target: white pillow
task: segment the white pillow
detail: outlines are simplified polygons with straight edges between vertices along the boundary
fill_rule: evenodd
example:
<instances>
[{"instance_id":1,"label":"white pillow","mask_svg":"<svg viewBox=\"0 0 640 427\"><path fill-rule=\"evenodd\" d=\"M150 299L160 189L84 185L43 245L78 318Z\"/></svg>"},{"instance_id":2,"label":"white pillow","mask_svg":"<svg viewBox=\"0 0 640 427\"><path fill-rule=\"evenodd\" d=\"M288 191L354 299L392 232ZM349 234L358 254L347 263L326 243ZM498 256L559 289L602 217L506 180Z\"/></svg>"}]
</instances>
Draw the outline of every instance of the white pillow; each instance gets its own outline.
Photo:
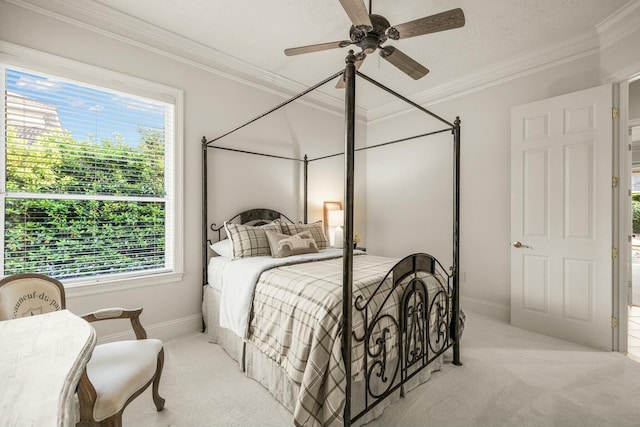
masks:
<instances>
[{"instance_id":1,"label":"white pillow","mask_svg":"<svg viewBox=\"0 0 640 427\"><path fill-rule=\"evenodd\" d=\"M228 258L233 258L232 245L230 239L225 239L211 244L210 246L213 251L219 255Z\"/></svg>"}]
</instances>

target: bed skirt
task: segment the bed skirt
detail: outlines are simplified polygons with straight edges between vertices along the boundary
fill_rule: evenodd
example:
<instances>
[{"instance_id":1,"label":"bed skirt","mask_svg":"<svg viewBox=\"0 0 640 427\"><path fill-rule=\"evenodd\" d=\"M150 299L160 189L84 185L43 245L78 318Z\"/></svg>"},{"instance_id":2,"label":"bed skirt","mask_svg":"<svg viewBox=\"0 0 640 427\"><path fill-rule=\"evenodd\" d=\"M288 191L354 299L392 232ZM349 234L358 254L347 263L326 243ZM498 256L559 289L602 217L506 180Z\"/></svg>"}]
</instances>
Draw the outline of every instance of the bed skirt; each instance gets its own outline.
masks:
<instances>
[{"instance_id":1,"label":"bed skirt","mask_svg":"<svg viewBox=\"0 0 640 427\"><path fill-rule=\"evenodd\" d=\"M264 386L287 410L293 414L299 392L300 386L289 379L276 363L254 347L251 343L245 342L230 330L219 326L220 309L220 290L205 285L203 301L203 317L209 342L220 345L231 358L238 362L238 367L242 372L243 368L246 376L255 380ZM444 356L440 356L407 383L404 387L404 392L408 392L430 379L431 373L440 369ZM400 390L387 397L387 398L357 421L353 426L359 426L379 417L386 407L400 400ZM352 386L352 416L359 411L364 400L364 389L363 382L353 381Z\"/></svg>"}]
</instances>

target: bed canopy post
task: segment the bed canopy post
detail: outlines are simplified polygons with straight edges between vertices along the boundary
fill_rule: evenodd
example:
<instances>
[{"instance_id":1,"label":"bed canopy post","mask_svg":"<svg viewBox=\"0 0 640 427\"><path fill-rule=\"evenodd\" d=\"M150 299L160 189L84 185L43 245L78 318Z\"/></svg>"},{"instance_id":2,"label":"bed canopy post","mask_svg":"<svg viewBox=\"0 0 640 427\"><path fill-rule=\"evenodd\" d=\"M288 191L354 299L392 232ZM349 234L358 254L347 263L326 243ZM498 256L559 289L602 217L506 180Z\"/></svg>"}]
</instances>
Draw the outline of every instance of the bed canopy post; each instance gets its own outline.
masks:
<instances>
[{"instance_id":1,"label":"bed canopy post","mask_svg":"<svg viewBox=\"0 0 640 427\"><path fill-rule=\"evenodd\" d=\"M460 283L459 278L459 261L460 257L459 253L460 219L460 155L461 121L459 117L456 117L453 130L454 138L454 201L453 212L454 216L453 221L454 226L453 233L453 308L453 322L451 330L452 337L454 341L453 354L453 363L456 365L462 365L460 358L460 304L459 300L460 296L459 287Z\"/></svg>"},{"instance_id":2,"label":"bed canopy post","mask_svg":"<svg viewBox=\"0 0 640 427\"><path fill-rule=\"evenodd\" d=\"M304 166L304 189L303 210L303 214L304 224L308 223L308 164L309 162L306 153L303 160Z\"/></svg>"},{"instance_id":3,"label":"bed canopy post","mask_svg":"<svg viewBox=\"0 0 640 427\"><path fill-rule=\"evenodd\" d=\"M208 195L207 176L207 140L204 135L201 140L203 153L202 160L202 227L202 274L203 286L207 285L207 269L208 253L207 248L208 214L208 200L207 193Z\"/></svg>"},{"instance_id":4,"label":"bed canopy post","mask_svg":"<svg viewBox=\"0 0 640 427\"><path fill-rule=\"evenodd\" d=\"M344 211L343 262L343 335L343 359L345 366L345 375L346 379L345 390L344 426L348 427L351 423L351 384L352 310L353 262L353 228L354 168L355 146L355 58L354 51L350 50L345 60L346 64L344 76L345 82L345 181L344 198L345 202Z\"/></svg>"}]
</instances>

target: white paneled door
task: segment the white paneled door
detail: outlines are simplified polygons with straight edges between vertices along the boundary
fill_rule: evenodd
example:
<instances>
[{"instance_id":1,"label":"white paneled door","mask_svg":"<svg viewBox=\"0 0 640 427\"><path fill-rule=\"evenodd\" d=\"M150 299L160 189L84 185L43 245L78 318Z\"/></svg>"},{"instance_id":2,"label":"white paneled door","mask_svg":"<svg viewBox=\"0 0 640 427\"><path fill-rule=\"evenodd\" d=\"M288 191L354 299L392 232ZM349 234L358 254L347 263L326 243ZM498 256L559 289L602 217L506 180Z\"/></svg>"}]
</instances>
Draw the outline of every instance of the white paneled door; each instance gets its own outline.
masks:
<instances>
[{"instance_id":1,"label":"white paneled door","mask_svg":"<svg viewBox=\"0 0 640 427\"><path fill-rule=\"evenodd\" d=\"M612 85L605 85L512 108L511 115L511 316L512 325L605 350L612 350L612 152L613 146Z\"/></svg>"}]
</instances>

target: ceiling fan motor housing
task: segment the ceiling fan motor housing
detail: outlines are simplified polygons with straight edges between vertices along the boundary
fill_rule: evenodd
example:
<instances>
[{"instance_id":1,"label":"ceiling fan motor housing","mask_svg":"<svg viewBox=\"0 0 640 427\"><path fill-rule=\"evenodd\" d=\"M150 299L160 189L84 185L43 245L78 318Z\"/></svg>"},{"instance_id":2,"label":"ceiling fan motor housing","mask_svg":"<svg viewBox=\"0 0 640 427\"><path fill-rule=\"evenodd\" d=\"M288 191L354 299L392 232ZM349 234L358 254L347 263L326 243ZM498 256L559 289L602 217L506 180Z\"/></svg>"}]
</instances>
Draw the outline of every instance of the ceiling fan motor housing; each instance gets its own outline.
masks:
<instances>
[{"instance_id":1,"label":"ceiling fan motor housing","mask_svg":"<svg viewBox=\"0 0 640 427\"><path fill-rule=\"evenodd\" d=\"M381 15L371 14L370 18L373 25L373 29L367 32L359 29L352 25L350 31L350 37L353 43L360 47L366 54L372 53L383 43L387 40L386 32L390 25L389 21Z\"/></svg>"}]
</instances>

